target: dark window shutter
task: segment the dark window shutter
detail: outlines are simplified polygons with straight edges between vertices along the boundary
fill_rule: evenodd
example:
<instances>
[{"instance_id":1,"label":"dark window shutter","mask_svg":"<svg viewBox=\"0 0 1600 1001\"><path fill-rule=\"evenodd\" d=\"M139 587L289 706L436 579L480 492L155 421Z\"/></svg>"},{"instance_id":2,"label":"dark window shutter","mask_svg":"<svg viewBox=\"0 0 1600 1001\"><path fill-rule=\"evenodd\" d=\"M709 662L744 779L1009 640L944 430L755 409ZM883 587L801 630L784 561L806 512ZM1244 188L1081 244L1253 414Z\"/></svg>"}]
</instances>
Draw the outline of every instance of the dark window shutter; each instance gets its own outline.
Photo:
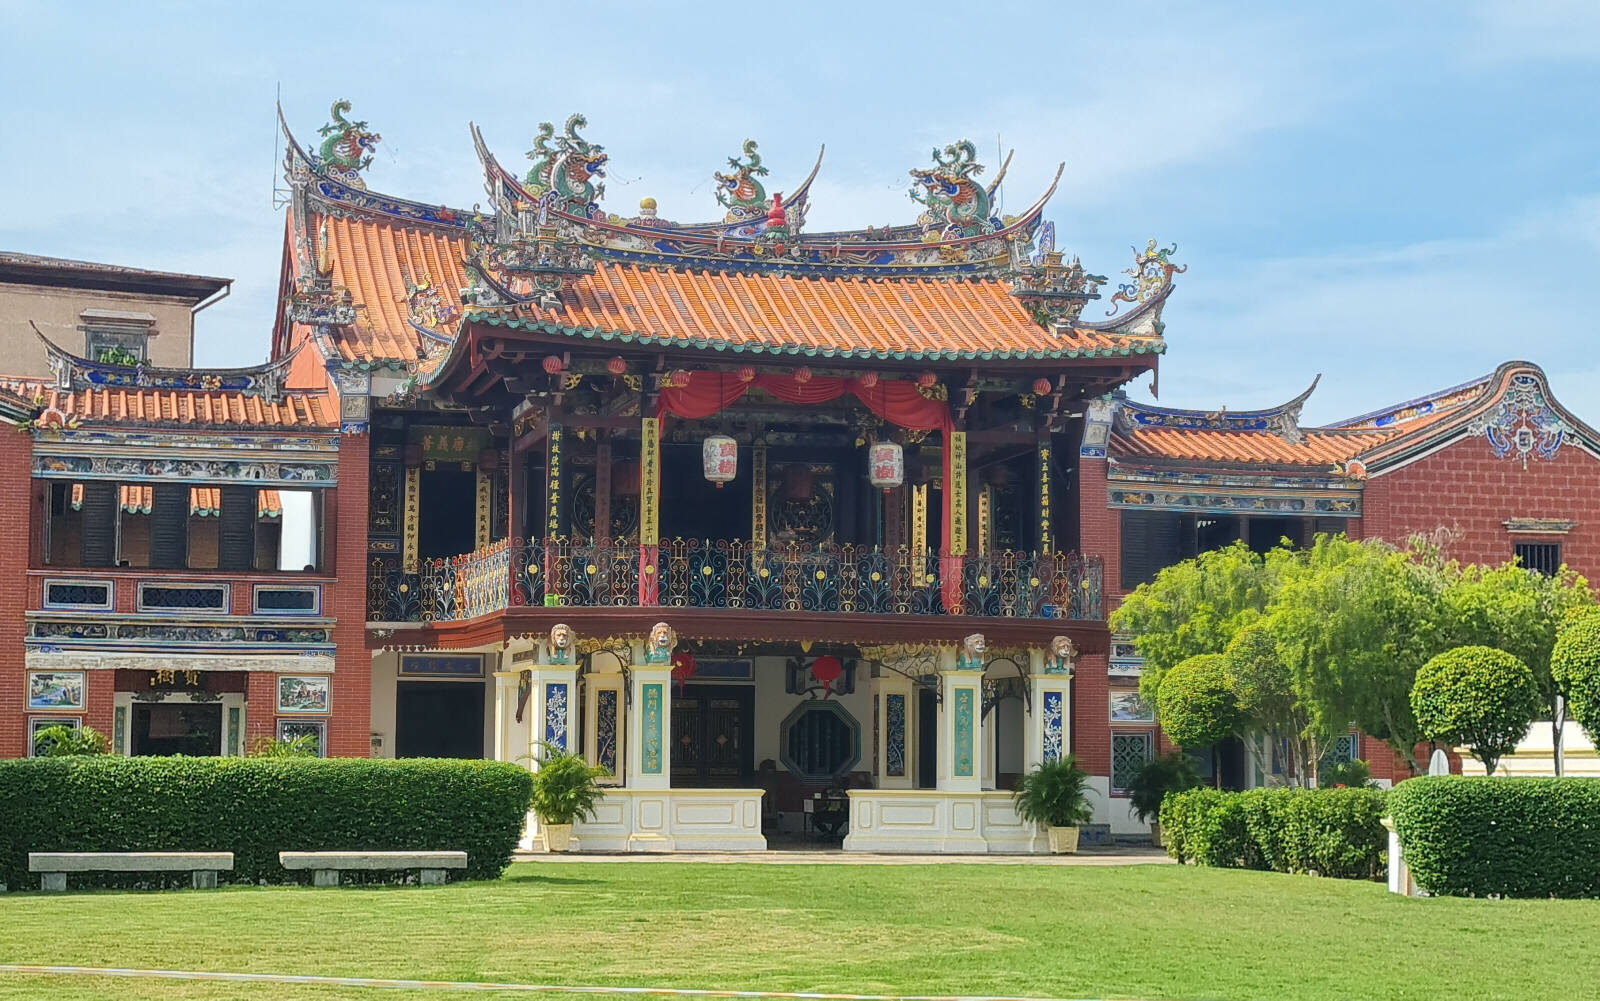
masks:
<instances>
[{"instance_id":1,"label":"dark window shutter","mask_svg":"<svg viewBox=\"0 0 1600 1001\"><path fill-rule=\"evenodd\" d=\"M257 487L229 485L220 489L218 570L247 571L253 569L255 552L255 524L258 513Z\"/></svg>"},{"instance_id":2,"label":"dark window shutter","mask_svg":"<svg viewBox=\"0 0 1600 1001\"><path fill-rule=\"evenodd\" d=\"M187 541L190 501L190 488L187 484L162 484L154 485L152 493L150 565L155 569L184 569L187 565Z\"/></svg>"},{"instance_id":3,"label":"dark window shutter","mask_svg":"<svg viewBox=\"0 0 1600 1001\"><path fill-rule=\"evenodd\" d=\"M1179 562L1181 555L1180 515L1168 512L1144 511L1123 511L1121 526L1121 585L1124 590L1130 590L1139 584L1151 581L1159 570Z\"/></svg>"},{"instance_id":4,"label":"dark window shutter","mask_svg":"<svg viewBox=\"0 0 1600 1001\"><path fill-rule=\"evenodd\" d=\"M113 482L91 481L83 484L83 500L81 508L81 564L86 567L110 567L116 564L116 529L118 516L119 486Z\"/></svg>"}]
</instances>

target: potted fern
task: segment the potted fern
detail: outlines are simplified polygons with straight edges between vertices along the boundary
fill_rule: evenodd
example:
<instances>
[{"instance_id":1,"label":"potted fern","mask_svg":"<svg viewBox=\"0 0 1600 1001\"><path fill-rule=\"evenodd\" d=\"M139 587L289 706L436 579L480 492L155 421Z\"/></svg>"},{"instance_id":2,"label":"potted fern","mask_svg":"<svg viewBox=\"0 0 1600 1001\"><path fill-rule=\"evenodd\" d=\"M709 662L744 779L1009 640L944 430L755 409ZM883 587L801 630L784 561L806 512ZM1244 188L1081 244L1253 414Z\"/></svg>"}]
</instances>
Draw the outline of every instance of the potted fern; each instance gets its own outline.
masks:
<instances>
[{"instance_id":1,"label":"potted fern","mask_svg":"<svg viewBox=\"0 0 1600 1001\"><path fill-rule=\"evenodd\" d=\"M1141 823L1150 823L1153 844L1159 848L1162 844L1159 818L1161 805L1167 794L1194 788L1200 784L1200 777L1191 759L1183 753L1174 751L1151 758L1136 773L1129 786L1130 806L1133 813Z\"/></svg>"},{"instance_id":2,"label":"potted fern","mask_svg":"<svg viewBox=\"0 0 1600 1001\"><path fill-rule=\"evenodd\" d=\"M593 819L595 805L605 795L597 780L611 774L604 766L591 766L581 754L571 753L546 743L534 774L530 807L539 819L547 849L552 852L570 851L572 828L575 819Z\"/></svg>"},{"instance_id":3,"label":"potted fern","mask_svg":"<svg viewBox=\"0 0 1600 1001\"><path fill-rule=\"evenodd\" d=\"M1093 817L1087 798L1087 773L1077 766L1075 757L1068 756L1052 762L1041 764L1021 777L1013 794L1016 811L1021 819L1046 827L1051 853L1074 853L1077 849L1080 825Z\"/></svg>"}]
</instances>

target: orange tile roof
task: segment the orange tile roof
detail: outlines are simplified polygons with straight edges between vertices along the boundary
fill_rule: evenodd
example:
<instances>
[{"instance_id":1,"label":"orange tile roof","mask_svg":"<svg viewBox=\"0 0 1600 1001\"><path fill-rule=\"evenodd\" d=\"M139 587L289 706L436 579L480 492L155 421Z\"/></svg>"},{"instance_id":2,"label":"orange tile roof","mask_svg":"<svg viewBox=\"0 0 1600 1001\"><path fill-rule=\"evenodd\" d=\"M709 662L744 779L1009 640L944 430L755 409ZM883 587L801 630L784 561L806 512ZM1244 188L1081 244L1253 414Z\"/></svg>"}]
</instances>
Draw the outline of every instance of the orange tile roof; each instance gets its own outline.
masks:
<instances>
[{"instance_id":1,"label":"orange tile roof","mask_svg":"<svg viewBox=\"0 0 1600 1001\"><path fill-rule=\"evenodd\" d=\"M313 229L327 234L327 253L334 284L349 288L357 304L364 307L355 326L336 330L332 343L343 361L366 361L392 359L408 362L422 358L422 337L409 322L406 282L429 278L441 291L446 302L456 302L458 291L469 283L462 262L467 253L467 243L461 232L405 227L386 222L322 216Z\"/></svg>"},{"instance_id":2,"label":"orange tile roof","mask_svg":"<svg viewBox=\"0 0 1600 1001\"><path fill-rule=\"evenodd\" d=\"M153 487L149 485L121 485L120 490L120 506L123 511L132 514L149 514L153 506ZM220 511L220 489L215 487L192 487L190 493L190 516L217 516ZM258 490L258 519L280 518L282 511L280 491L269 489ZM83 501L83 483L73 483L70 502L74 510L80 509Z\"/></svg>"},{"instance_id":3,"label":"orange tile roof","mask_svg":"<svg viewBox=\"0 0 1600 1001\"><path fill-rule=\"evenodd\" d=\"M1004 281L994 279L880 280L852 277L795 277L768 273L675 271L601 260L593 273L579 280L558 311L527 308L515 315L495 314L488 322L619 341L813 355L948 358L1116 356L1157 352L1164 346L1159 339L1084 328L1057 333L1040 327ZM469 281L461 264L468 247L459 232L398 226L385 221L325 217L313 229L327 235L326 248L334 282L349 288L363 315L354 327L336 331L332 346L342 360L362 362L385 359L413 362L422 357L422 337L408 321L406 282L428 276L450 302Z\"/></svg>"},{"instance_id":4,"label":"orange tile roof","mask_svg":"<svg viewBox=\"0 0 1600 1001\"><path fill-rule=\"evenodd\" d=\"M69 392L33 384L34 393L24 392L46 409L53 408L79 421L124 424L170 424L228 429L251 427L314 430L338 428L338 421L334 408L322 394L286 392L274 402L243 393L153 389L100 389ZM30 385L22 381L17 387Z\"/></svg>"},{"instance_id":5,"label":"orange tile roof","mask_svg":"<svg viewBox=\"0 0 1600 1001\"><path fill-rule=\"evenodd\" d=\"M1113 454L1127 457L1181 459L1210 462L1262 463L1323 467L1346 461L1400 434L1400 429L1377 431L1334 431L1306 430L1298 444L1272 432L1161 428L1140 428L1113 434L1110 449Z\"/></svg>"}]
</instances>

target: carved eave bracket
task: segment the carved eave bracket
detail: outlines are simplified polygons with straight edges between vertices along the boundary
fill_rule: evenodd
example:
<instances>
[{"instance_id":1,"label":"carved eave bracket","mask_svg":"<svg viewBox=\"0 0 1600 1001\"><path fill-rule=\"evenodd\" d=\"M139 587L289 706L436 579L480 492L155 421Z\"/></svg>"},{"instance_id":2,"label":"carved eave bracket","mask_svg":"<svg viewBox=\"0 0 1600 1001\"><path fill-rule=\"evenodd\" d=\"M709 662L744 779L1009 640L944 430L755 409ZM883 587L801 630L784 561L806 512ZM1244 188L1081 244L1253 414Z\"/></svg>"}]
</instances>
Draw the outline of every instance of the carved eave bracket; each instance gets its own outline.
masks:
<instances>
[{"instance_id":1,"label":"carved eave bracket","mask_svg":"<svg viewBox=\"0 0 1600 1001\"><path fill-rule=\"evenodd\" d=\"M534 228L531 236L489 249L483 257L479 272L487 276L499 271L506 279L491 286L497 293L509 295L516 301L535 303L543 309L560 309L562 293L580 279L595 272L594 261L577 240L567 237L556 226L542 225Z\"/></svg>"}]
</instances>

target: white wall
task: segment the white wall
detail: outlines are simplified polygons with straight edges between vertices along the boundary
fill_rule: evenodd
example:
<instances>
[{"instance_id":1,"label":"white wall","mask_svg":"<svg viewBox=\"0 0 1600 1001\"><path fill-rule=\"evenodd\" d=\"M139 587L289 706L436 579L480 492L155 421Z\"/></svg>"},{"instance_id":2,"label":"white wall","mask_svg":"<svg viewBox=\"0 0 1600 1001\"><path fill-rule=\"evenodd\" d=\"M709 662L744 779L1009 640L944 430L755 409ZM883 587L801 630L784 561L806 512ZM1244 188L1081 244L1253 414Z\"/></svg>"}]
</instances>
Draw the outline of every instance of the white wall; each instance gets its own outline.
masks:
<instances>
[{"instance_id":1,"label":"white wall","mask_svg":"<svg viewBox=\"0 0 1600 1001\"><path fill-rule=\"evenodd\" d=\"M785 694L785 657L756 657L753 666L756 690L755 701L754 767L758 769L764 760L771 759L780 771L787 771L780 757L779 739L781 723L798 705L807 700L806 696ZM832 695L828 697L847 712L859 725L861 737L861 757L851 771L868 772L873 771L873 711L871 678L858 668L855 693L848 695Z\"/></svg>"},{"instance_id":2,"label":"white wall","mask_svg":"<svg viewBox=\"0 0 1600 1001\"><path fill-rule=\"evenodd\" d=\"M371 732L383 735L383 746L374 752L375 757L394 758L399 653L379 650L374 655L371 677ZM485 654L485 677L482 681L485 701L484 713L483 756L488 759L494 758L494 723L495 715L493 671L497 670L498 658L495 653ZM407 678L424 683L430 679ZM436 679L444 682L453 679Z\"/></svg>"}]
</instances>

